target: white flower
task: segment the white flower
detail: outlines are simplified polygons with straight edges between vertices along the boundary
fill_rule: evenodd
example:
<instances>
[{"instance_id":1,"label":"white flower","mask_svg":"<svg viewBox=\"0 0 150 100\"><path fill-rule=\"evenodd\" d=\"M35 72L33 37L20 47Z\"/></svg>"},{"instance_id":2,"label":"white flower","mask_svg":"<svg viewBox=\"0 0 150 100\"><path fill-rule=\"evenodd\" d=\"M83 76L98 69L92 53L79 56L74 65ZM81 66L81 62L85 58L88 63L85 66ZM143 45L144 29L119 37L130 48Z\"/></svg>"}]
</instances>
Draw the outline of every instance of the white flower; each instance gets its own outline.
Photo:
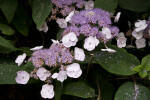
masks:
<instances>
[{"instance_id":1,"label":"white flower","mask_svg":"<svg viewBox=\"0 0 150 100\"><path fill-rule=\"evenodd\" d=\"M121 14L121 12L118 12L116 15L115 20L114 18L114 22L118 22Z\"/></svg>"},{"instance_id":2,"label":"white flower","mask_svg":"<svg viewBox=\"0 0 150 100\"><path fill-rule=\"evenodd\" d=\"M62 41L63 45L66 47L68 47L75 46L77 41L78 41L78 39L75 33L73 32L71 32L63 36Z\"/></svg>"},{"instance_id":3,"label":"white flower","mask_svg":"<svg viewBox=\"0 0 150 100\"><path fill-rule=\"evenodd\" d=\"M65 19L57 19L57 21L56 21L58 24L60 28L66 28L67 27L67 23Z\"/></svg>"},{"instance_id":4,"label":"white flower","mask_svg":"<svg viewBox=\"0 0 150 100\"><path fill-rule=\"evenodd\" d=\"M116 51L110 48L106 48L108 49L101 49L101 51L108 51L110 53L115 53Z\"/></svg>"},{"instance_id":5,"label":"white flower","mask_svg":"<svg viewBox=\"0 0 150 100\"><path fill-rule=\"evenodd\" d=\"M26 57L26 53L22 53L24 54L18 56L15 61L16 64L17 62L19 67L23 62Z\"/></svg>"},{"instance_id":6,"label":"white flower","mask_svg":"<svg viewBox=\"0 0 150 100\"><path fill-rule=\"evenodd\" d=\"M126 46L126 41L128 40L124 37L119 37L117 40L117 45L120 49L121 48Z\"/></svg>"},{"instance_id":7,"label":"white flower","mask_svg":"<svg viewBox=\"0 0 150 100\"><path fill-rule=\"evenodd\" d=\"M41 92L40 92L42 97L46 99L48 98L49 99L53 98L55 94L54 91L54 87L55 86L46 84L42 86L42 88Z\"/></svg>"},{"instance_id":8,"label":"white flower","mask_svg":"<svg viewBox=\"0 0 150 100\"><path fill-rule=\"evenodd\" d=\"M94 2L91 0L85 3L85 9L90 9L90 10L94 8Z\"/></svg>"},{"instance_id":9,"label":"white flower","mask_svg":"<svg viewBox=\"0 0 150 100\"><path fill-rule=\"evenodd\" d=\"M132 36L136 38L137 39L141 39L143 36L143 31L138 31L140 32L133 31L132 34Z\"/></svg>"},{"instance_id":10,"label":"white flower","mask_svg":"<svg viewBox=\"0 0 150 100\"><path fill-rule=\"evenodd\" d=\"M15 79L17 83L22 84L26 84L28 81L30 77L30 75L25 71L18 71L17 73L17 77Z\"/></svg>"},{"instance_id":11,"label":"white flower","mask_svg":"<svg viewBox=\"0 0 150 100\"><path fill-rule=\"evenodd\" d=\"M62 70L59 71L59 73L54 73L52 76L53 79L56 79L56 77L58 81L62 82L67 79L67 72L66 71L62 69Z\"/></svg>"},{"instance_id":12,"label":"white flower","mask_svg":"<svg viewBox=\"0 0 150 100\"><path fill-rule=\"evenodd\" d=\"M36 47L29 49L33 51L39 50L43 48L43 46L37 46Z\"/></svg>"},{"instance_id":13,"label":"white flower","mask_svg":"<svg viewBox=\"0 0 150 100\"><path fill-rule=\"evenodd\" d=\"M75 13L74 9L73 11L71 11L67 17L65 19L66 22L69 22L74 14Z\"/></svg>"},{"instance_id":14,"label":"white flower","mask_svg":"<svg viewBox=\"0 0 150 100\"><path fill-rule=\"evenodd\" d=\"M139 39L138 39L135 41L137 49L144 48L146 45L146 40L143 38Z\"/></svg>"},{"instance_id":15,"label":"white flower","mask_svg":"<svg viewBox=\"0 0 150 100\"><path fill-rule=\"evenodd\" d=\"M48 31L48 27L45 21L39 30L40 31L42 31L46 33Z\"/></svg>"},{"instance_id":16,"label":"white flower","mask_svg":"<svg viewBox=\"0 0 150 100\"><path fill-rule=\"evenodd\" d=\"M58 73L54 73L52 76L53 79L56 79L58 77Z\"/></svg>"},{"instance_id":17,"label":"white flower","mask_svg":"<svg viewBox=\"0 0 150 100\"><path fill-rule=\"evenodd\" d=\"M82 69L81 71L80 66L78 63L74 63L72 64L67 66L66 68L67 74L69 77L76 78L80 77L82 73Z\"/></svg>"},{"instance_id":18,"label":"white flower","mask_svg":"<svg viewBox=\"0 0 150 100\"><path fill-rule=\"evenodd\" d=\"M107 39L111 39L112 37L112 35L110 29L107 27L103 27L102 30L102 34L105 34L106 38Z\"/></svg>"},{"instance_id":19,"label":"white flower","mask_svg":"<svg viewBox=\"0 0 150 100\"><path fill-rule=\"evenodd\" d=\"M120 48L127 46L126 45L127 38L126 40L125 36L123 32L120 32L117 39L117 46Z\"/></svg>"},{"instance_id":20,"label":"white flower","mask_svg":"<svg viewBox=\"0 0 150 100\"><path fill-rule=\"evenodd\" d=\"M57 40L51 39L51 41L55 44L59 44L59 41Z\"/></svg>"},{"instance_id":21,"label":"white flower","mask_svg":"<svg viewBox=\"0 0 150 100\"><path fill-rule=\"evenodd\" d=\"M83 49L81 49L77 47L76 46L74 51L75 59L79 61L84 61L85 57L85 53L84 53Z\"/></svg>"},{"instance_id":22,"label":"white flower","mask_svg":"<svg viewBox=\"0 0 150 100\"><path fill-rule=\"evenodd\" d=\"M44 68L42 67L38 69L36 73L36 74L39 78L40 80L45 81L47 78L48 77L52 74Z\"/></svg>"},{"instance_id":23,"label":"white flower","mask_svg":"<svg viewBox=\"0 0 150 100\"><path fill-rule=\"evenodd\" d=\"M146 24L146 20L137 20L139 21L135 23L135 28L136 26L135 31L138 32L143 30L149 25Z\"/></svg>"},{"instance_id":24,"label":"white flower","mask_svg":"<svg viewBox=\"0 0 150 100\"><path fill-rule=\"evenodd\" d=\"M97 45L99 44L99 41L96 37L90 36L89 37L85 39L84 44L84 48L88 50L89 51L90 51L94 50Z\"/></svg>"},{"instance_id":25,"label":"white flower","mask_svg":"<svg viewBox=\"0 0 150 100\"><path fill-rule=\"evenodd\" d=\"M125 37L125 36L123 32L120 32L118 35L118 37Z\"/></svg>"}]
</instances>

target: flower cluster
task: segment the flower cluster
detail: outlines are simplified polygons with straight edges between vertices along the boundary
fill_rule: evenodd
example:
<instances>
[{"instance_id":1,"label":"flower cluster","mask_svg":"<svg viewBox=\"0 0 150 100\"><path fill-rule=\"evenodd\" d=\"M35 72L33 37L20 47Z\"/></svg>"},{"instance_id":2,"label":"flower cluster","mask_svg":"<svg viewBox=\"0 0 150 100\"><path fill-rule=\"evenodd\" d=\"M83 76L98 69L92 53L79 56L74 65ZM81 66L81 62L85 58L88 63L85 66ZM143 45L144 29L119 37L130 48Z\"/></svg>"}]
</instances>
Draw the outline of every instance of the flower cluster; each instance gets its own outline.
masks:
<instances>
[{"instance_id":1,"label":"flower cluster","mask_svg":"<svg viewBox=\"0 0 150 100\"><path fill-rule=\"evenodd\" d=\"M66 16L72 11L76 9L80 9L84 7L86 2L85 0L51 0L52 2L55 6L52 10L52 14L51 19L56 19L56 15L59 13L60 13L64 16Z\"/></svg>"},{"instance_id":2,"label":"flower cluster","mask_svg":"<svg viewBox=\"0 0 150 100\"><path fill-rule=\"evenodd\" d=\"M43 49L36 51L33 53L31 59L30 57L30 61L32 61L33 65L37 67L40 67L44 65L44 64L50 67L52 66L56 66L60 64L64 64L62 63L66 64L71 63L73 61L73 57L68 47L67 49L63 44L59 43L60 44L53 43L49 49Z\"/></svg>"},{"instance_id":3,"label":"flower cluster","mask_svg":"<svg viewBox=\"0 0 150 100\"><path fill-rule=\"evenodd\" d=\"M72 34L72 38L75 38L80 36L81 34L88 38L85 39L84 48L87 49L89 51L90 51L94 50L97 45L101 42L105 43L113 38L118 36L119 31L118 27L112 25L111 18L111 13L110 13L99 8L94 8L96 9L89 9L83 10L79 12L74 13L74 15L72 16L70 21L71 25L66 27L63 33L63 35L62 42L64 43L63 39L65 38L66 41L67 35L68 37L70 33L74 33L74 37ZM71 42L67 42L69 46L68 47L74 46L75 45L71 45ZM70 39L72 39L71 38L67 37ZM120 19L115 19L118 20ZM77 42L76 40L75 43Z\"/></svg>"},{"instance_id":4,"label":"flower cluster","mask_svg":"<svg viewBox=\"0 0 150 100\"><path fill-rule=\"evenodd\" d=\"M83 46L85 50L91 51L95 49L99 44L100 42L104 43L106 49L101 49L101 51L106 51L111 53L115 53L116 51L106 46L106 42L109 41L115 37L116 39L117 37L117 45L121 48L126 46L126 39L124 35L120 34L119 35L119 31L118 27L112 25L111 18L112 14L99 8L97 8L93 9L95 3L91 0L88 1L84 0L52 0L52 3L55 5L53 10L52 11L52 19L55 19L58 24L60 28L65 28L63 32L63 36L61 40L57 41L52 39L53 44L51 45L49 49L43 49L43 46L38 46L34 48L29 49L33 51L34 51L32 55L29 59L28 61L31 61L35 67L33 71L31 71L29 75L26 71L18 71L17 73L16 82L20 84L26 84L28 81L30 77L32 77L36 79L38 79L46 83L46 84L42 86L41 95L43 98L47 98L49 99L53 98L55 94L54 91L54 85L53 87L52 82L55 78L56 79L61 82L62 82L68 78L68 77L73 78L78 78L81 76L82 72L80 65L77 63L73 63L74 60L80 61L84 61L85 59L85 54L83 49L82 48L74 47L77 43L79 40L80 35L84 35L85 37L84 44ZM24 53L23 55L21 55L16 59L16 63L18 63L18 65L21 65L26 56ZM53 17L56 17L57 12L60 12L63 16L67 16L64 18L66 19L60 18L57 19ZM46 32L48 29L46 25L46 23L44 23L40 30ZM118 13L115 19L116 23L119 19L121 13ZM72 47L74 50L72 51L71 52L70 47ZM79 7L81 11L76 11ZM85 10L81 10L84 6ZM69 21L70 25L67 24Z\"/></svg>"}]
</instances>

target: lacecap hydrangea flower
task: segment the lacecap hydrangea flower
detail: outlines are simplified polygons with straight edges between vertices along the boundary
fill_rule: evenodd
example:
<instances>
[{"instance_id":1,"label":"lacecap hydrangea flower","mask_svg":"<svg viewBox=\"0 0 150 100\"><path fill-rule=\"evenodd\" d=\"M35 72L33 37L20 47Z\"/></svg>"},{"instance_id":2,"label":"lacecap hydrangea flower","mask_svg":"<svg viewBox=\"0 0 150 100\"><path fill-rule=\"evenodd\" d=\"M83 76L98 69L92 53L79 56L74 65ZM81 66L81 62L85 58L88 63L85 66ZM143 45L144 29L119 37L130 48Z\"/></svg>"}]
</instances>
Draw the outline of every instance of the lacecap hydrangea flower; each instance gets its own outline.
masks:
<instances>
[{"instance_id":1,"label":"lacecap hydrangea flower","mask_svg":"<svg viewBox=\"0 0 150 100\"><path fill-rule=\"evenodd\" d=\"M36 73L40 80L45 81L49 76L50 78L51 73L49 71L42 67L40 67L37 71Z\"/></svg>"},{"instance_id":2,"label":"lacecap hydrangea flower","mask_svg":"<svg viewBox=\"0 0 150 100\"><path fill-rule=\"evenodd\" d=\"M24 54L18 56L15 61L15 63L17 63L19 67L21 65L26 57L26 53L22 53Z\"/></svg>"},{"instance_id":3,"label":"lacecap hydrangea flower","mask_svg":"<svg viewBox=\"0 0 150 100\"><path fill-rule=\"evenodd\" d=\"M68 33L73 32L75 33L77 37L81 35L79 34L82 34L87 37L93 36L94 37L95 37L101 41L105 43L111 39L117 36L118 36L119 29L115 26L110 25L112 24L111 19L111 15L110 13L99 8L94 8L96 9L91 9L83 10L74 14L71 19L70 21L71 25L66 28L63 33L63 35L70 34ZM103 31L100 31L101 30Z\"/></svg>"},{"instance_id":4,"label":"lacecap hydrangea flower","mask_svg":"<svg viewBox=\"0 0 150 100\"><path fill-rule=\"evenodd\" d=\"M30 77L30 75L25 71L18 71L17 73L17 77L15 79L17 83L22 84L26 84L28 81Z\"/></svg>"},{"instance_id":5,"label":"lacecap hydrangea flower","mask_svg":"<svg viewBox=\"0 0 150 100\"><path fill-rule=\"evenodd\" d=\"M67 64L72 62L73 61L73 57L71 53L69 48L65 47L62 43L53 43L49 49L43 49L36 51L33 52L32 56L29 60L29 61L33 61L32 62L35 67L42 67L44 64L50 67L59 65L60 64Z\"/></svg>"},{"instance_id":6,"label":"lacecap hydrangea flower","mask_svg":"<svg viewBox=\"0 0 150 100\"><path fill-rule=\"evenodd\" d=\"M81 76L82 72L82 71L79 64L78 63L75 63L71 64L66 67L67 75L69 77L73 78L77 78Z\"/></svg>"},{"instance_id":7,"label":"lacecap hydrangea flower","mask_svg":"<svg viewBox=\"0 0 150 100\"><path fill-rule=\"evenodd\" d=\"M52 99L53 98L55 94L54 90L54 86L52 85L46 84L42 86L42 88L41 92L40 92L42 97L46 99Z\"/></svg>"}]
</instances>

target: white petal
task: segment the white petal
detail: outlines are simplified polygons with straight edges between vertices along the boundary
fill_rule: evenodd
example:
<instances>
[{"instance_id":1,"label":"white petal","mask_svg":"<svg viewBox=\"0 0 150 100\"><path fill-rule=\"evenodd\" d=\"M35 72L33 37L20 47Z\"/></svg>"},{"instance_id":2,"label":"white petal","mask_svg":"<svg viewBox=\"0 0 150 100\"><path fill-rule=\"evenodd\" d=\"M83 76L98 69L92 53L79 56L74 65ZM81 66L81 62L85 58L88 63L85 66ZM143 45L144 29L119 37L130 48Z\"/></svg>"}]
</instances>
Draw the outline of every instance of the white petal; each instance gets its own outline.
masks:
<instances>
[{"instance_id":1,"label":"white petal","mask_svg":"<svg viewBox=\"0 0 150 100\"><path fill-rule=\"evenodd\" d=\"M67 21L66 23L65 19L57 19L57 21L56 21L58 24L60 28L66 28L67 26Z\"/></svg>"},{"instance_id":2,"label":"white petal","mask_svg":"<svg viewBox=\"0 0 150 100\"><path fill-rule=\"evenodd\" d=\"M107 39L113 38L112 37L112 35L110 29L107 27L103 27L102 30L102 34L105 34Z\"/></svg>"},{"instance_id":3,"label":"white petal","mask_svg":"<svg viewBox=\"0 0 150 100\"><path fill-rule=\"evenodd\" d=\"M85 3L85 9L93 9L94 7L94 2L91 0Z\"/></svg>"},{"instance_id":4,"label":"white petal","mask_svg":"<svg viewBox=\"0 0 150 100\"><path fill-rule=\"evenodd\" d=\"M18 71L17 73L17 77L15 79L17 83L22 84L26 84L28 81L30 77L30 75L25 71Z\"/></svg>"},{"instance_id":5,"label":"white petal","mask_svg":"<svg viewBox=\"0 0 150 100\"><path fill-rule=\"evenodd\" d=\"M108 51L110 53L115 53L116 51L112 49L108 48L106 49L101 49L101 51Z\"/></svg>"},{"instance_id":6,"label":"white petal","mask_svg":"<svg viewBox=\"0 0 150 100\"><path fill-rule=\"evenodd\" d=\"M56 79L58 77L58 73L54 73L52 76L53 79Z\"/></svg>"},{"instance_id":7,"label":"white petal","mask_svg":"<svg viewBox=\"0 0 150 100\"><path fill-rule=\"evenodd\" d=\"M23 62L26 57L26 53L25 53L21 55L20 55L16 58L15 63L19 63L18 64L19 67Z\"/></svg>"},{"instance_id":8,"label":"white petal","mask_svg":"<svg viewBox=\"0 0 150 100\"><path fill-rule=\"evenodd\" d=\"M133 31L132 34L132 36L136 38L137 39L139 39L143 37L143 31L138 31L140 32Z\"/></svg>"},{"instance_id":9,"label":"white petal","mask_svg":"<svg viewBox=\"0 0 150 100\"><path fill-rule=\"evenodd\" d=\"M76 60L80 61L84 61L85 57L85 55L83 49L82 49L75 47L74 53L75 57Z\"/></svg>"},{"instance_id":10,"label":"white petal","mask_svg":"<svg viewBox=\"0 0 150 100\"><path fill-rule=\"evenodd\" d=\"M145 25L146 24L146 20L137 20L139 21L135 23L135 27L139 27Z\"/></svg>"},{"instance_id":11,"label":"white petal","mask_svg":"<svg viewBox=\"0 0 150 100\"><path fill-rule=\"evenodd\" d=\"M59 44L59 41L57 40L51 39L51 41L55 44Z\"/></svg>"},{"instance_id":12,"label":"white petal","mask_svg":"<svg viewBox=\"0 0 150 100\"><path fill-rule=\"evenodd\" d=\"M146 46L146 42L145 38L140 38L142 39L138 39L135 41L137 49L144 48Z\"/></svg>"},{"instance_id":13,"label":"white petal","mask_svg":"<svg viewBox=\"0 0 150 100\"><path fill-rule=\"evenodd\" d=\"M121 14L121 12L118 12L114 20L114 22L118 22Z\"/></svg>"},{"instance_id":14,"label":"white petal","mask_svg":"<svg viewBox=\"0 0 150 100\"><path fill-rule=\"evenodd\" d=\"M74 9L73 11L71 11L67 17L65 19L66 22L69 22L74 14L75 13Z\"/></svg>"},{"instance_id":15,"label":"white petal","mask_svg":"<svg viewBox=\"0 0 150 100\"><path fill-rule=\"evenodd\" d=\"M39 30L40 31L42 31L46 33L48 31L48 27L46 22L45 21Z\"/></svg>"},{"instance_id":16,"label":"white petal","mask_svg":"<svg viewBox=\"0 0 150 100\"><path fill-rule=\"evenodd\" d=\"M39 50L43 48L43 46L37 46L36 47L29 49L33 51Z\"/></svg>"}]
</instances>

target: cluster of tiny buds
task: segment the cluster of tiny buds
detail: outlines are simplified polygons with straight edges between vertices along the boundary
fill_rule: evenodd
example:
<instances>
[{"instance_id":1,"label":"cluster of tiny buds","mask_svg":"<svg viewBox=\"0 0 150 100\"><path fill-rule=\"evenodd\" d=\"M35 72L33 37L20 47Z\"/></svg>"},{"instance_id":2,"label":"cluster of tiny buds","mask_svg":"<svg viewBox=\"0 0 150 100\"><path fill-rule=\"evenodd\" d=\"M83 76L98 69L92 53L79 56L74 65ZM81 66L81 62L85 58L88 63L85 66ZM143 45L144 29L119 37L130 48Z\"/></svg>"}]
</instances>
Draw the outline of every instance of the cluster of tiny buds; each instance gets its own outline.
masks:
<instances>
[{"instance_id":1,"label":"cluster of tiny buds","mask_svg":"<svg viewBox=\"0 0 150 100\"><path fill-rule=\"evenodd\" d=\"M94 2L91 0L88 1L84 0L50 0L53 2L51 3L55 5L53 9L52 10L52 15L50 19L50 20L55 19L55 20L58 19L57 16L57 14L61 14L63 17L67 16L70 12L77 9L80 10L84 8L87 9L93 8L94 6Z\"/></svg>"}]
</instances>

